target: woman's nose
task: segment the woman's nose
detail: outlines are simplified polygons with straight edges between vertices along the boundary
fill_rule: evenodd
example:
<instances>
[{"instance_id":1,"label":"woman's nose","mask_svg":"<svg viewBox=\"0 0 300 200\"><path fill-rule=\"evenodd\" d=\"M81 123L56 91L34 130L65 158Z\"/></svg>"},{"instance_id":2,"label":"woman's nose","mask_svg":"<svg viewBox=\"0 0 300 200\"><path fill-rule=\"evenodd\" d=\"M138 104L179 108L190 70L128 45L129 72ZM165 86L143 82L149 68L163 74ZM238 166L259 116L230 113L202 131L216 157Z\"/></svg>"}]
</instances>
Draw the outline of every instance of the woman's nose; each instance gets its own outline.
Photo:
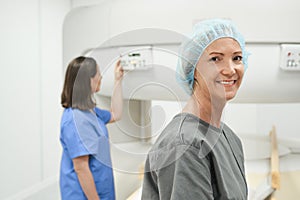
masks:
<instances>
[{"instance_id":1,"label":"woman's nose","mask_svg":"<svg viewBox=\"0 0 300 200\"><path fill-rule=\"evenodd\" d=\"M224 63L224 65L222 69L222 73L225 75L231 75L235 74L236 71L235 70L234 63L231 61L227 61L229 62Z\"/></svg>"}]
</instances>

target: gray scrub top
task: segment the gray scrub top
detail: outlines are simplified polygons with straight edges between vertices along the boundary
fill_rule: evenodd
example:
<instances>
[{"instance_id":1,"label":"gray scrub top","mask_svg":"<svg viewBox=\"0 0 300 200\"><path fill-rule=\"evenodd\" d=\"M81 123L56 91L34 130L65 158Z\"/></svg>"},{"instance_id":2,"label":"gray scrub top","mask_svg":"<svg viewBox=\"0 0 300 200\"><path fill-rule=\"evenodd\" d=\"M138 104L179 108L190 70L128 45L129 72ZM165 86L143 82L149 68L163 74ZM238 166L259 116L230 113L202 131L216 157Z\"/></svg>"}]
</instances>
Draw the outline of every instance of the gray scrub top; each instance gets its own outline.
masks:
<instances>
[{"instance_id":1,"label":"gray scrub top","mask_svg":"<svg viewBox=\"0 0 300 200\"><path fill-rule=\"evenodd\" d=\"M143 200L161 199L162 200L205 200L210 199L229 200L246 200L248 191L245 177L244 164L244 159L242 145L240 140L229 127L223 124L220 129L210 125L192 114L184 113L180 113L174 117L161 134L149 152L146 160L142 196Z\"/></svg>"}]
</instances>

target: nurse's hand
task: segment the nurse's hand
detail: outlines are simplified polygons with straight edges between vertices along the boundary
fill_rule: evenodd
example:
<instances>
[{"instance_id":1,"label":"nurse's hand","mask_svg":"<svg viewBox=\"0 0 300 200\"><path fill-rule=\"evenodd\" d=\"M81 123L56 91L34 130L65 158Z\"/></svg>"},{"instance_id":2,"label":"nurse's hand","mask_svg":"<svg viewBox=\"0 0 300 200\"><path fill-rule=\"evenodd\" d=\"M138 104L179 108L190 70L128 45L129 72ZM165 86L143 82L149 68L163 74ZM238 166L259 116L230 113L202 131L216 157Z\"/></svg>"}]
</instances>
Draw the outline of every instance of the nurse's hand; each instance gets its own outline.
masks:
<instances>
[{"instance_id":1,"label":"nurse's hand","mask_svg":"<svg viewBox=\"0 0 300 200\"><path fill-rule=\"evenodd\" d=\"M118 81L123 79L124 72L122 67L121 64L121 60L119 59L116 64L115 67L115 72L114 70L115 77L115 81Z\"/></svg>"}]
</instances>

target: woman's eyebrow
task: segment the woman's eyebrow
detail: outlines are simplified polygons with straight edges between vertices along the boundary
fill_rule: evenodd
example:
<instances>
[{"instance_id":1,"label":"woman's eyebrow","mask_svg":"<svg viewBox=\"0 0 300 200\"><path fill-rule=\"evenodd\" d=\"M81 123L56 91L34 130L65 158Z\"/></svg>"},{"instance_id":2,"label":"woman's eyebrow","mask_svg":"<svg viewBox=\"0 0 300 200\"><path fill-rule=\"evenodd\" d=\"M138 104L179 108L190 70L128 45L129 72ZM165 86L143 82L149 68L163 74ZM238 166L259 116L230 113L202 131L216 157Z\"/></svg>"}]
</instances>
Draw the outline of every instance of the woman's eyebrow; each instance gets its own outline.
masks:
<instances>
[{"instance_id":1,"label":"woman's eyebrow","mask_svg":"<svg viewBox=\"0 0 300 200\"><path fill-rule=\"evenodd\" d=\"M233 54L242 54L242 51L236 51L238 52L234 52Z\"/></svg>"},{"instance_id":2,"label":"woman's eyebrow","mask_svg":"<svg viewBox=\"0 0 300 200\"><path fill-rule=\"evenodd\" d=\"M224 55L224 53L218 52L210 52L209 55L216 54L220 55ZM233 54L242 54L242 51L236 51L238 52L234 52Z\"/></svg>"},{"instance_id":3,"label":"woman's eyebrow","mask_svg":"<svg viewBox=\"0 0 300 200\"><path fill-rule=\"evenodd\" d=\"M214 54L225 55L223 53L217 52L212 52L208 54L210 55Z\"/></svg>"}]
</instances>

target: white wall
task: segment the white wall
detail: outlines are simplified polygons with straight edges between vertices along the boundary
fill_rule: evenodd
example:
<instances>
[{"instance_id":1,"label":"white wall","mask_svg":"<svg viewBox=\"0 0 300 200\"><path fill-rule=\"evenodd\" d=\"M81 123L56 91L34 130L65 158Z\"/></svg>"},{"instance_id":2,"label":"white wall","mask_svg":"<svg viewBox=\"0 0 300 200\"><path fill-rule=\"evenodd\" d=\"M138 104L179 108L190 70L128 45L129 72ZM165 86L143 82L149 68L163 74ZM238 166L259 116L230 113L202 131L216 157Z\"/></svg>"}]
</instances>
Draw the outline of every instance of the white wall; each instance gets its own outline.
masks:
<instances>
[{"instance_id":1,"label":"white wall","mask_svg":"<svg viewBox=\"0 0 300 200\"><path fill-rule=\"evenodd\" d=\"M108 1L106 0L71 0L71 7L74 8L82 6L90 6L102 3L103 2Z\"/></svg>"},{"instance_id":2,"label":"white wall","mask_svg":"<svg viewBox=\"0 0 300 200\"><path fill-rule=\"evenodd\" d=\"M62 89L64 73L62 69L62 35L63 21L70 8L70 4L69 0L40 0L40 42L41 78L41 82L42 122L43 162L43 179L57 173L57 167L58 165L57 156L60 152L61 147L59 143L59 127L61 112L62 110L60 104L60 97Z\"/></svg>"},{"instance_id":3,"label":"white wall","mask_svg":"<svg viewBox=\"0 0 300 200\"><path fill-rule=\"evenodd\" d=\"M13 0L0 0L0 25L1 29L0 34L0 55L2 59L1 70L0 89L2 93L0 103L1 107L0 122L0 157L1 161L0 172L0 199L17 196L30 188L36 187L40 183L57 176L59 169L60 150L59 137L59 125L61 112L60 105L60 94L62 83L62 27L64 17L70 8L70 0Z\"/></svg>"},{"instance_id":4,"label":"white wall","mask_svg":"<svg viewBox=\"0 0 300 200\"><path fill-rule=\"evenodd\" d=\"M0 39L1 41L0 54L2 58L1 69L2 76L0 82L1 92L1 124L0 128L1 140L1 147L0 156L1 160L0 181L1 188L0 197L2 199L28 186L40 181L42 172L41 165L40 137L41 127L40 76L39 61L39 45L38 12L38 1L34 0L14 2L7 0L2 0L0 8L1 18L1 35Z\"/></svg>"}]
</instances>

